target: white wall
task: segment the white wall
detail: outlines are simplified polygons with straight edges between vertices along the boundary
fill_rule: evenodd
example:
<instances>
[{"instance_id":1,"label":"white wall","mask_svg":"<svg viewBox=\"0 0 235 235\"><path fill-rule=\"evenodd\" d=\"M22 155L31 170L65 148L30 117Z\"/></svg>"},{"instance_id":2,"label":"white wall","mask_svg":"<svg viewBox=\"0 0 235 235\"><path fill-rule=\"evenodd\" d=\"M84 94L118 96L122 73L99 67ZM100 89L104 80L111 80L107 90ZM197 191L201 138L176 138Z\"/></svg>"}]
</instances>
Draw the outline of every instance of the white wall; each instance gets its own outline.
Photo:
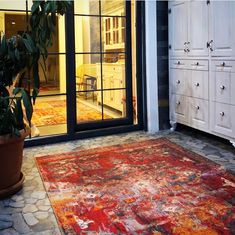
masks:
<instances>
[{"instance_id":1,"label":"white wall","mask_svg":"<svg viewBox=\"0 0 235 235\"><path fill-rule=\"evenodd\" d=\"M146 0L145 5L145 9L146 31L146 70L147 104L147 114L148 128L148 132L153 133L159 131L159 127L158 106L158 94L157 71L157 23L156 18L157 20L156 13L157 15L156 1L150 0Z\"/></svg>"}]
</instances>

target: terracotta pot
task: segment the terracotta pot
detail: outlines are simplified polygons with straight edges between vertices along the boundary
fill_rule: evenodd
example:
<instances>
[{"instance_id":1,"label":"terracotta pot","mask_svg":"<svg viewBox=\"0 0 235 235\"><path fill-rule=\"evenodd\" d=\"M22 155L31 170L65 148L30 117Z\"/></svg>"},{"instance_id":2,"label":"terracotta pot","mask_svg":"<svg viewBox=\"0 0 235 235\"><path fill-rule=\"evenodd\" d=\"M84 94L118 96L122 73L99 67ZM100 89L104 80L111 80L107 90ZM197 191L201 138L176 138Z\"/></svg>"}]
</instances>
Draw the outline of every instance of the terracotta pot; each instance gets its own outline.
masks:
<instances>
[{"instance_id":1,"label":"terracotta pot","mask_svg":"<svg viewBox=\"0 0 235 235\"><path fill-rule=\"evenodd\" d=\"M24 178L22 173L21 172L23 153L24 140L26 136L30 133L29 129L25 130L20 130L21 136L19 137L8 135L0 136L0 198L8 196L14 193L20 189L22 188L22 186Z\"/></svg>"}]
</instances>

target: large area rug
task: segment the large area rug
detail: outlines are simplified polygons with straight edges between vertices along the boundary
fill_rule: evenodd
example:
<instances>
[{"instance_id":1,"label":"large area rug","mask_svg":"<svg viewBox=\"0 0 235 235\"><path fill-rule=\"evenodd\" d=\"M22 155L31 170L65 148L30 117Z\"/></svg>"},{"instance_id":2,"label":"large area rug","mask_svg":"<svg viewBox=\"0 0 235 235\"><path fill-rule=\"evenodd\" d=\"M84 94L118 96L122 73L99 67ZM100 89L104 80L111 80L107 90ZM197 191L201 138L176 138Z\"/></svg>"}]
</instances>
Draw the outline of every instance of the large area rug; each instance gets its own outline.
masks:
<instances>
[{"instance_id":1,"label":"large area rug","mask_svg":"<svg viewBox=\"0 0 235 235\"><path fill-rule=\"evenodd\" d=\"M151 234L158 235L162 234L167 235L175 234L180 235L224 235L235 234L235 177L214 163L175 144L164 138L144 141L121 145L111 146L40 157L36 159L43 181L58 220L65 234L127 234L131 235L138 234L144 235Z\"/></svg>"},{"instance_id":2,"label":"large area rug","mask_svg":"<svg viewBox=\"0 0 235 235\"><path fill-rule=\"evenodd\" d=\"M54 100L56 99L51 100L47 100L43 101L38 99L37 101L36 99L36 104L34 107L34 111L32 121L32 123L38 127L43 126L52 125L65 124L67 121L66 116L66 101L64 100ZM100 120L102 119L102 115L101 111L99 111L87 105L86 105L80 101L77 101L77 121L78 123L82 122ZM104 114L104 118L106 119L111 118L109 115Z\"/></svg>"}]
</instances>

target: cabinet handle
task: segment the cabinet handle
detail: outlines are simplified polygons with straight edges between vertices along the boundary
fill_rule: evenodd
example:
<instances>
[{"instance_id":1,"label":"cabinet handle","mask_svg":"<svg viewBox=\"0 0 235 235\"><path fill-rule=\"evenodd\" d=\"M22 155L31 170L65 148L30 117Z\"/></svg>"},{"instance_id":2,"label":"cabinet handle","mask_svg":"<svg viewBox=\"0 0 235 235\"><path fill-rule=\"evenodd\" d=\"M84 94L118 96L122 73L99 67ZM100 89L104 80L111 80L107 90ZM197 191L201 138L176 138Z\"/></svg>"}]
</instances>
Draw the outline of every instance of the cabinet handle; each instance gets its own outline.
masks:
<instances>
[{"instance_id":1,"label":"cabinet handle","mask_svg":"<svg viewBox=\"0 0 235 235\"><path fill-rule=\"evenodd\" d=\"M180 105L180 101L178 101L177 100L176 105Z\"/></svg>"},{"instance_id":2,"label":"cabinet handle","mask_svg":"<svg viewBox=\"0 0 235 235\"><path fill-rule=\"evenodd\" d=\"M198 111L200 108L199 106L195 106L195 107Z\"/></svg>"},{"instance_id":3,"label":"cabinet handle","mask_svg":"<svg viewBox=\"0 0 235 235\"><path fill-rule=\"evenodd\" d=\"M176 83L179 84L180 84L180 80L177 80Z\"/></svg>"},{"instance_id":4,"label":"cabinet handle","mask_svg":"<svg viewBox=\"0 0 235 235\"><path fill-rule=\"evenodd\" d=\"M211 41L207 42L207 48L211 49L210 50L210 51L214 51L213 50L212 46L213 40L209 40Z\"/></svg>"},{"instance_id":5,"label":"cabinet handle","mask_svg":"<svg viewBox=\"0 0 235 235\"><path fill-rule=\"evenodd\" d=\"M225 66L225 62L222 62L221 65L223 68Z\"/></svg>"},{"instance_id":6,"label":"cabinet handle","mask_svg":"<svg viewBox=\"0 0 235 235\"><path fill-rule=\"evenodd\" d=\"M187 46L188 42L184 42L184 52L188 52L188 47Z\"/></svg>"},{"instance_id":7,"label":"cabinet handle","mask_svg":"<svg viewBox=\"0 0 235 235\"><path fill-rule=\"evenodd\" d=\"M178 61L177 64L180 65L180 61Z\"/></svg>"},{"instance_id":8,"label":"cabinet handle","mask_svg":"<svg viewBox=\"0 0 235 235\"><path fill-rule=\"evenodd\" d=\"M226 114L224 112L220 112L220 115L223 116Z\"/></svg>"},{"instance_id":9,"label":"cabinet handle","mask_svg":"<svg viewBox=\"0 0 235 235\"><path fill-rule=\"evenodd\" d=\"M198 62L194 64L197 66L199 66L199 62Z\"/></svg>"},{"instance_id":10,"label":"cabinet handle","mask_svg":"<svg viewBox=\"0 0 235 235\"><path fill-rule=\"evenodd\" d=\"M225 88L224 84L223 86L222 84L220 87L221 90L224 90Z\"/></svg>"},{"instance_id":11,"label":"cabinet handle","mask_svg":"<svg viewBox=\"0 0 235 235\"><path fill-rule=\"evenodd\" d=\"M197 81L197 83L195 83L195 86L198 87L200 85Z\"/></svg>"}]
</instances>

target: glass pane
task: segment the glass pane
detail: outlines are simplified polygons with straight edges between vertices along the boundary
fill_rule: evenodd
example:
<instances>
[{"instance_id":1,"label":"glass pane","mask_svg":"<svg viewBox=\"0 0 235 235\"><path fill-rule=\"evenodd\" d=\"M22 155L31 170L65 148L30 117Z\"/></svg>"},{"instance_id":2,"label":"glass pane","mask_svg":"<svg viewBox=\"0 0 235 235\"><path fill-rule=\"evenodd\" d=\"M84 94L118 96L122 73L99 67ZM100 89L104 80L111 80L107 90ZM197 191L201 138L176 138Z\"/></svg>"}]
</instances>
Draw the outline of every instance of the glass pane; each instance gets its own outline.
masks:
<instances>
[{"instance_id":1,"label":"glass pane","mask_svg":"<svg viewBox=\"0 0 235 235\"><path fill-rule=\"evenodd\" d=\"M125 28L126 20L124 17L114 17L110 16L112 17L102 17L102 50L105 52L123 52L125 51L125 47L126 35L125 37L126 32Z\"/></svg>"},{"instance_id":2,"label":"glass pane","mask_svg":"<svg viewBox=\"0 0 235 235\"><path fill-rule=\"evenodd\" d=\"M77 100L76 98L77 106L77 122L80 123L94 121L98 120L102 120L102 110L101 99L99 98L99 103L97 97L102 97L101 96L101 92L94 90L91 89L86 91L81 92L77 92Z\"/></svg>"},{"instance_id":3,"label":"glass pane","mask_svg":"<svg viewBox=\"0 0 235 235\"><path fill-rule=\"evenodd\" d=\"M137 1L133 0L131 2L131 28L132 42L131 41L132 48L132 83L133 101L133 114L134 124L136 124L138 123L137 116L138 111L137 108L137 93L136 74L136 32L136 14L135 10L136 6L136 2Z\"/></svg>"},{"instance_id":4,"label":"glass pane","mask_svg":"<svg viewBox=\"0 0 235 235\"><path fill-rule=\"evenodd\" d=\"M6 10L4 9L9 10L26 10L26 1L24 0L1 0L0 3L1 3L0 8ZM28 4L29 10L31 9L32 1L33 0L28 0Z\"/></svg>"},{"instance_id":5,"label":"glass pane","mask_svg":"<svg viewBox=\"0 0 235 235\"><path fill-rule=\"evenodd\" d=\"M125 14L125 0L101 0L101 15L111 15L124 16Z\"/></svg>"},{"instance_id":6,"label":"glass pane","mask_svg":"<svg viewBox=\"0 0 235 235\"><path fill-rule=\"evenodd\" d=\"M100 21L99 17L79 16L75 16L75 52L77 53L90 52L100 52Z\"/></svg>"},{"instance_id":7,"label":"glass pane","mask_svg":"<svg viewBox=\"0 0 235 235\"><path fill-rule=\"evenodd\" d=\"M101 56L98 54L76 54L76 90L79 91L90 90L90 88L95 89L100 89L101 87L101 81L100 77L101 77L100 60Z\"/></svg>"},{"instance_id":8,"label":"glass pane","mask_svg":"<svg viewBox=\"0 0 235 235\"><path fill-rule=\"evenodd\" d=\"M40 86L39 95L46 95L57 94L66 93L66 60L65 55L49 55L46 61L46 69L43 65L43 67L39 66ZM43 64L42 60L40 64Z\"/></svg>"},{"instance_id":9,"label":"glass pane","mask_svg":"<svg viewBox=\"0 0 235 235\"><path fill-rule=\"evenodd\" d=\"M36 99L36 103L34 106L34 110L32 120L32 137L44 136L51 135L66 133L67 132L67 128L66 121L67 123L66 108L66 96L62 95L55 95L57 96L39 97Z\"/></svg>"},{"instance_id":10,"label":"glass pane","mask_svg":"<svg viewBox=\"0 0 235 235\"><path fill-rule=\"evenodd\" d=\"M99 0L80 0L78 1L74 1L74 10L75 14L79 14L94 15L99 15Z\"/></svg>"},{"instance_id":11,"label":"glass pane","mask_svg":"<svg viewBox=\"0 0 235 235\"><path fill-rule=\"evenodd\" d=\"M125 94L125 90L106 90L104 91L103 92L103 98L104 110L104 114L109 116L111 117L104 116L104 119L117 118L121 118L126 116L126 107Z\"/></svg>"},{"instance_id":12,"label":"glass pane","mask_svg":"<svg viewBox=\"0 0 235 235\"><path fill-rule=\"evenodd\" d=\"M102 71L103 77L102 75L103 81L103 88L106 89L121 88L125 88L125 62L124 58L121 58L126 54L121 53L118 53L114 54L104 54L103 56ZM98 84L99 82L99 77L98 79Z\"/></svg>"},{"instance_id":13,"label":"glass pane","mask_svg":"<svg viewBox=\"0 0 235 235\"><path fill-rule=\"evenodd\" d=\"M48 52L59 53L64 53L66 52L65 39L65 16L60 16L58 17L57 18L57 24L56 28L55 33L53 36L53 44L50 48L49 46Z\"/></svg>"},{"instance_id":14,"label":"glass pane","mask_svg":"<svg viewBox=\"0 0 235 235\"><path fill-rule=\"evenodd\" d=\"M26 17L25 13L17 12L5 12L1 11L0 14L0 31L5 32L6 37L9 38L13 36L18 34L22 34L25 30L26 32Z\"/></svg>"}]
</instances>

